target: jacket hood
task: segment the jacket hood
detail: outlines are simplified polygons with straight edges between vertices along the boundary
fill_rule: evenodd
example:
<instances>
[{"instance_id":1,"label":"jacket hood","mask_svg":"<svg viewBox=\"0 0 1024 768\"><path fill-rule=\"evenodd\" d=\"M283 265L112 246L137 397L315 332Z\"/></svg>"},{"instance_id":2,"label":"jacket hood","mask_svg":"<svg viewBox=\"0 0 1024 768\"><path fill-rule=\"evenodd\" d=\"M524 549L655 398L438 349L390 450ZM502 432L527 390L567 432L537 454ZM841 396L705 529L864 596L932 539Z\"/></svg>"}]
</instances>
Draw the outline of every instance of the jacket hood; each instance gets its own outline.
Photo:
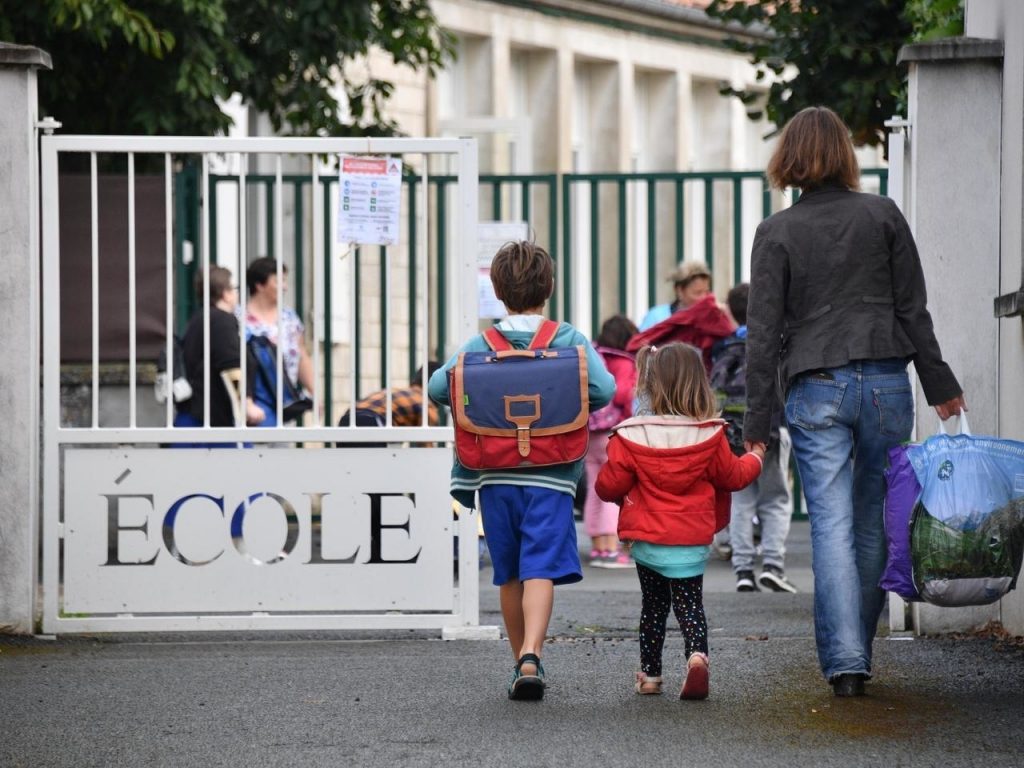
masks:
<instances>
[{"instance_id":1,"label":"jacket hood","mask_svg":"<svg viewBox=\"0 0 1024 768\"><path fill-rule=\"evenodd\" d=\"M663 416L643 415L630 418L617 425L614 430L623 439L640 447L661 450L691 447L710 441L717 433L723 429L726 422L719 418L705 419L701 420L685 416Z\"/></svg>"}]
</instances>

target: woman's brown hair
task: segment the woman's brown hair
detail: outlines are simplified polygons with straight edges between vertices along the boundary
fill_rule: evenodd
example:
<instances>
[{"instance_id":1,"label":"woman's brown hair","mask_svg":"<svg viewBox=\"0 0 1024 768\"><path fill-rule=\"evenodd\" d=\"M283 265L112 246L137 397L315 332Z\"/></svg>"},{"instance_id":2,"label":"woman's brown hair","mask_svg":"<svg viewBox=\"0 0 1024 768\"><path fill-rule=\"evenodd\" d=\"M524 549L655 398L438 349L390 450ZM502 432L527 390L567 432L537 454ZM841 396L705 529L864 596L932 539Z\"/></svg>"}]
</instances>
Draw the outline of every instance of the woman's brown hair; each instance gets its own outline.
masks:
<instances>
[{"instance_id":1,"label":"woman's brown hair","mask_svg":"<svg viewBox=\"0 0 1024 768\"><path fill-rule=\"evenodd\" d=\"M492 261L490 275L496 297L503 302L508 310L513 313L542 306L552 294L554 285L554 267L552 259L543 248L528 241L514 241L505 244L500 248Z\"/></svg>"},{"instance_id":2,"label":"woman's brown hair","mask_svg":"<svg viewBox=\"0 0 1024 768\"><path fill-rule=\"evenodd\" d=\"M717 400L711 389L700 351L688 344L677 342L660 347L650 346L644 347L638 352L636 360L638 372L637 391L646 395L650 409L655 415L680 415L702 420L716 417L718 413Z\"/></svg>"},{"instance_id":3,"label":"woman's brown hair","mask_svg":"<svg viewBox=\"0 0 1024 768\"><path fill-rule=\"evenodd\" d=\"M794 187L806 190L831 182L853 190L859 189L859 170L848 128L839 116L829 108L820 106L804 108L785 125L766 170L771 185L779 189Z\"/></svg>"}]
</instances>

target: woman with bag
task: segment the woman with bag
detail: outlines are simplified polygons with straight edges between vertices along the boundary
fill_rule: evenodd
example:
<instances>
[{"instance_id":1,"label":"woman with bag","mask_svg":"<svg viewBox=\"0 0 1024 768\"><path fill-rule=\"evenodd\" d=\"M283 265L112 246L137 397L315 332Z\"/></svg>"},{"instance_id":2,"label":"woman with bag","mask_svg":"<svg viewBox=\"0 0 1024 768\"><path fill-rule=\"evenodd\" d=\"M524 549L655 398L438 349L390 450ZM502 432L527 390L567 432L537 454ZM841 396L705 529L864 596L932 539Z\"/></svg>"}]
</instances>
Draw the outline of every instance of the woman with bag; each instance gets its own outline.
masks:
<instances>
[{"instance_id":1,"label":"woman with bag","mask_svg":"<svg viewBox=\"0 0 1024 768\"><path fill-rule=\"evenodd\" d=\"M943 361L926 304L924 275L911 231L896 205L888 198L858 192L859 171L847 125L825 106L803 109L784 128L766 171L772 186L800 188L799 202L764 221L757 229L751 257L751 290L748 310L747 407L743 432L747 447L767 443L778 380L786 391L785 411L810 518L815 588L815 633L820 666L837 696L861 695L872 670L872 644L885 595L878 585L886 557L883 510L887 450L910 438L913 421L913 394L905 367L912 360L926 397L943 420L966 409L962 389L948 365Z\"/></svg>"},{"instance_id":2,"label":"woman with bag","mask_svg":"<svg viewBox=\"0 0 1024 768\"><path fill-rule=\"evenodd\" d=\"M624 351L628 341L637 331L636 325L624 315L616 315L606 319L594 344L616 382L616 390L611 403L590 414L589 425L590 437L585 462L585 475L587 486L583 511L584 528L593 541L588 564L594 567L611 568L632 568L633 563L629 555L620 548L617 532L619 505L601 500L594 490L597 475L607 460L607 447L612 428L631 416L637 374L633 354Z\"/></svg>"}]
</instances>

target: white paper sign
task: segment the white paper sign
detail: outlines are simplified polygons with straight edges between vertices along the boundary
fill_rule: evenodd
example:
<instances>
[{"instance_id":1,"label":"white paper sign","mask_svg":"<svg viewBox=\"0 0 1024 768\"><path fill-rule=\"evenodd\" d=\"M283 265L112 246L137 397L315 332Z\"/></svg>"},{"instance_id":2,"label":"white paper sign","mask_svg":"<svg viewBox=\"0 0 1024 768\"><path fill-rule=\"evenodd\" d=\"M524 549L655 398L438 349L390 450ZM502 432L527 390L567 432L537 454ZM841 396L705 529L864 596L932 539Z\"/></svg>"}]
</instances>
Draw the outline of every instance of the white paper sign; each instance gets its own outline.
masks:
<instances>
[{"instance_id":1,"label":"white paper sign","mask_svg":"<svg viewBox=\"0 0 1024 768\"><path fill-rule=\"evenodd\" d=\"M218 449L70 449L65 453L63 574L63 611L88 613L451 610L453 603L453 525L447 478L452 456L448 448L414 447L341 451L288 448Z\"/></svg>"},{"instance_id":2,"label":"white paper sign","mask_svg":"<svg viewBox=\"0 0 1024 768\"><path fill-rule=\"evenodd\" d=\"M486 221L478 223L478 316L482 319L496 319L505 317L508 313L502 302L495 296L490 277L490 265L497 251L505 244L511 241L525 240L528 236L528 222L508 222Z\"/></svg>"},{"instance_id":3,"label":"white paper sign","mask_svg":"<svg viewBox=\"0 0 1024 768\"><path fill-rule=\"evenodd\" d=\"M340 155L338 218L338 242L344 244L354 243L359 244L393 245L398 242L400 224L402 162L392 156L374 157Z\"/></svg>"}]
</instances>

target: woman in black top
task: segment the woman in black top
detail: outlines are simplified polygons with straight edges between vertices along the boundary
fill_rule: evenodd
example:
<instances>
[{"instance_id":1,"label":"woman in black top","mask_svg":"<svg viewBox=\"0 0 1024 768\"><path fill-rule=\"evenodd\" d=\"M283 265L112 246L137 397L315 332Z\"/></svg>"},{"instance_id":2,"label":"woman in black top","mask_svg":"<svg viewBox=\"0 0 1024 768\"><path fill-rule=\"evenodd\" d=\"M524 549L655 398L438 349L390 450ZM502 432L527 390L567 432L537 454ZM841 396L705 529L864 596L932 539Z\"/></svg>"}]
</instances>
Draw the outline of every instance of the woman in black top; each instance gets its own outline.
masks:
<instances>
[{"instance_id":1,"label":"woman in black top","mask_svg":"<svg viewBox=\"0 0 1024 768\"><path fill-rule=\"evenodd\" d=\"M206 291L209 302L209 328L210 390L209 425L213 427L236 427L237 392L230 393L222 375L236 379L240 366L240 340L239 325L234 313L237 303L237 287L233 285L231 271L219 266L209 268ZM204 309L200 308L191 319L184 334L182 345L186 372L193 394L190 399L179 405L175 426L204 426L205 365L204 344ZM263 421L264 412L248 396L244 415L248 425L256 425ZM247 368L248 393L253 392L252 377L254 367L250 364ZM203 299L204 282L200 273L196 282L197 294Z\"/></svg>"},{"instance_id":2,"label":"woman in black top","mask_svg":"<svg viewBox=\"0 0 1024 768\"><path fill-rule=\"evenodd\" d=\"M764 221L758 228L752 252L747 345L747 408L743 432L747 447L767 443L778 382L786 393L785 413L806 498L812 533L816 639L821 669L839 696L860 695L871 672L871 646L885 597L878 585L886 555L882 510L885 489L884 472L888 449L909 439L913 423L913 395L905 367L912 360L927 399L943 420L965 408L962 389L941 355L927 307L924 276L910 228L891 199L858 192L859 173L848 128L834 112L821 106L803 110L785 126L766 172L776 188L799 187L800 201Z\"/></svg>"}]
</instances>

